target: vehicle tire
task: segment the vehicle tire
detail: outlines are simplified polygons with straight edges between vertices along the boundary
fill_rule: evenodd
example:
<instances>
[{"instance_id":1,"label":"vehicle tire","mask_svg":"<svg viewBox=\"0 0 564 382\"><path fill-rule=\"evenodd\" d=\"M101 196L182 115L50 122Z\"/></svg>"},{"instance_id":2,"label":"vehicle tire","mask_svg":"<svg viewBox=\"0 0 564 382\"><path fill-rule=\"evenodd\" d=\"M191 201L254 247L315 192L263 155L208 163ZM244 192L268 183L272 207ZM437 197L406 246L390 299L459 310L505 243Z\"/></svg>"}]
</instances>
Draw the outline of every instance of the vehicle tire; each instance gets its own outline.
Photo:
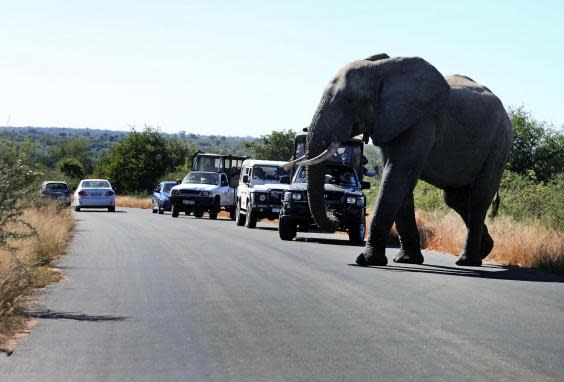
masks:
<instances>
[{"instance_id":1,"label":"vehicle tire","mask_svg":"<svg viewBox=\"0 0 564 382\"><path fill-rule=\"evenodd\" d=\"M204 211L200 209L195 209L194 211L194 215L196 218L200 218L203 217Z\"/></svg>"},{"instance_id":2,"label":"vehicle tire","mask_svg":"<svg viewBox=\"0 0 564 382\"><path fill-rule=\"evenodd\" d=\"M238 200L235 213L236 219L236 225L239 226L243 226L245 223L246 216L243 214L242 214L240 206L240 202Z\"/></svg>"},{"instance_id":3,"label":"vehicle tire","mask_svg":"<svg viewBox=\"0 0 564 382\"><path fill-rule=\"evenodd\" d=\"M158 212L158 214L164 214L164 209L163 209L159 207Z\"/></svg>"},{"instance_id":4,"label":"vehicle tire","mask_svg":"<svg viewBox=\"0 0 564 382\"><path fill-rule=\"evenodd\" d=\"M215 220L216 220L221 207L220 206L220 200L218 196L216 196L214 205L210 210L208 213L210 219Z\"/></svg>"},{"instance_id":5,"label":"vehicle tire","mask_svg":"<svg viewBox=\"0 0 564 382\"><path fill-rule=\"evenodd\" d=\"M212 220L216 220L218 215L218 211L214 209L215 210L210 210L208 213L210 219Z\"/></svg>"},{"instance_id":6,"label":"vehicle tire","mask_svg":"<svg viewBox=\"0 0 564 382\"><path fill-rule=\"evenodd\" d=\"M80 210L81 208L77 206L76 205L74 209L76 212L80 212Z\"/></svg>"},{"instance_id":7,"label":"vehicle tire","mask_svg":"<svg viewBox=\"0 0 564 382\"><path fill-rule=\"evenodd\" d=\"M365 234L366 230L366 224L364 218L363 221L356 225L350 228L348 233L349 237L349 240L352 245L360 245L364 243Z\"/></svg>"},{"instance_id":8,"label":"vehicle tire","mask_svg":"<svg viewBox=\"0 0 564 382\"><path fill-rule=\"evenodd\" d=\"M281 240L289 241L295 238L297 233L297 224L288 220L289 219L281 218L279 220L279 229L278 229Z\"/></svg>"},{"instance_id":9,"label":"vehicle tire","mask_svg":"<svg viewBox=\"0 0 564 382\"><path fill-rule=\"evenodd\" d=\"M173 205L172 207L171 205L171 214L173 218L178 218L179 214L178 208Z\"/></svg>"},{"instance_id":10,"label":"vehicle tire","mask_svg":"<svg viewBox=\"0 0 564 382\"><path fill-rule=\"evenodd\" d=\"M185 215L188 216L190 216L191 211L190 213L190 211L185 211Z\"/></svg>"},{"instance_id":11,"label":"vehicle tire","mask_svg":"<svg viewBox=\"0 0 564 382\"><path fill-rule=\"evenodd\" d=\"M108 207L108 212L115 212L115 206L110 206L112 207Z\"/></svg>"},{"instance_id":12,"label":"vehicle tire","mask_svg":"<svg viewBox=\"0 0 564 382\"><path fill-rule=\"evenodd\" d=\"M245 226L248 228L252 228L252 229L256 228L257 220L256 213L253 212L252 207L251 208L248 204L247 208Z\"/></svg>"},{"instance_id":13,"label":"vehicle tire","mask_svg":"<svg viewBox=\"0 0 564 382\"><path fill-rule=\"evenodd\" d=\"M230 218L230 220L234 221L236 218L235 208L233 207L232 206L229 210Z\"/></svg>"}]
</instances>

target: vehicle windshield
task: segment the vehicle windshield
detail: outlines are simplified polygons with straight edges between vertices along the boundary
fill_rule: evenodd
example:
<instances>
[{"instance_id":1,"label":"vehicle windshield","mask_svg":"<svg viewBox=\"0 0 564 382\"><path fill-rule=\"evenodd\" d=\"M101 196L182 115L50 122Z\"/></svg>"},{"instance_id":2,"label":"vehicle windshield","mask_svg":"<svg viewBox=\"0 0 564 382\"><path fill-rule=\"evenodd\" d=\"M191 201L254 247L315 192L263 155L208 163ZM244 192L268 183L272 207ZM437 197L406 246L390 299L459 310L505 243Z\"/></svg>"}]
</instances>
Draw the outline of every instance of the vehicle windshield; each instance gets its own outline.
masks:
<instances>
[{"instance_id":1,"label":"vehicle windshield","mask_svg":"<svg viewBox=\"0 0 564 382\"><path fill-rule=\"evenodd\" d=\"M194 183L203 184L218 185L219 178L219 174L214 173L200 172L190 172L184 179L183 183Z\"/></svg>"},{"instance_id":2,"label":"vehicle windshield","mask_svg":"<svg viewBox=\"0 0 564 382\"><path fill-rule=\"evenodd\" d=\"M289 175L289 172L278 166L268 165L256 165L253 167L252 176L253 180L266 181L273 183L279 183L280 177L285 175Z\"/></svg>"},{"instance_id":3,"label":"vehicle windshield","mask_svg":"<svg viewBox=\"0 0 564 382\"><path fill-rule=\"evenodd\" d=\"M358 184L356 176L355 171L349 167L343 166L334 166L329 165L326 166L325 183L328 184L337 184L335 185L358 187ZM306 183L305 168L300 166L296 175L293 182L300 183Z\"/></svg>"},{"instance_id":4,"label":"vehicle windshield","mask_svg":"<svg viewBox=\"0 0 564 382\"><path fill-rule=\"evenodd\" d=\"M111 187L108 181L101 180L99 181L83 181L81 187L84 188L111 188Z\"/></svg>"},{"instance_id":5,"label":"vehicle windshield","mask_svg":"<svg viewBox=\"0 0 564 382\"><path fill-rule=\"evenodd\" d=\"M68 191L68 187L67 184L63 183L48 183L46 184L45 185L45 189L48 190L54 190L52 191L59 190Z\"/></svg>"},{"instance_id":6,"label":"vehicle windshield","mask_svg":"<svg viewBox=\"0 0 564 382\"><path fill-rule=\"evenodd\" d=\"M163 192L170 192L171 188L175 186L177 184L175 183L165 183L163 187Z\"/></svg>"}]
</instances>

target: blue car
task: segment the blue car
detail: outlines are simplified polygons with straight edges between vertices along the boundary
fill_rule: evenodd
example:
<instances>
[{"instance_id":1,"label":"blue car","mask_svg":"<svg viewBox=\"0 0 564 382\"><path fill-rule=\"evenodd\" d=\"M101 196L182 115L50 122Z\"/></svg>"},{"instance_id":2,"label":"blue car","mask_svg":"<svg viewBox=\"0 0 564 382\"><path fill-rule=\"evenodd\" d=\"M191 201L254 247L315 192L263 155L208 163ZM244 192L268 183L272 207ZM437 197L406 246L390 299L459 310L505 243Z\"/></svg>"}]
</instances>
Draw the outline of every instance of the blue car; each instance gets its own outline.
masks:
<instances>
[{"instance_id":1,"label":"blue car","mask_svg":"<svg viewBox=\"0 0 564 382\"><path fill-rule=\"evenodd\" d=\"M166 211L171 211L170 196L170 192L171 188L177 184L176 181L166 181L160 183L154 191L152 198L152 212L162 214Z\"/></svg>"}]
</instances>

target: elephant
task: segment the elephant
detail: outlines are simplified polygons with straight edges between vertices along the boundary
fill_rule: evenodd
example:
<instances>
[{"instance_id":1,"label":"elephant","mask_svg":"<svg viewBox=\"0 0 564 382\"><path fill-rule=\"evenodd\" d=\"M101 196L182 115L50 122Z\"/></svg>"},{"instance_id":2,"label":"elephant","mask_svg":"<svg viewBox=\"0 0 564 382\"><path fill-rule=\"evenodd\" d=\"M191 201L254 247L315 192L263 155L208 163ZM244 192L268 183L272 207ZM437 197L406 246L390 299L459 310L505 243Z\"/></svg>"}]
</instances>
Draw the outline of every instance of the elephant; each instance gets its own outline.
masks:
<instances>
[{"instance_id":1,"label":"elephant","mask_svg":"<svg viewBox=\"0 0 564 382\"><path fill-rule=\"evenodd\" d=\"M399 235L401 247L393 260L398 263L422 264L424 260L420 246L420 239L415 219L413 191L419 178L443 190L445 203L461 216L467 229L465 244L456 262L460 266L481 266L483 259L491 252L494 243L484 222L487 210L499 187L500 181L512 144L513 134L510 120L500 100L486 87L463 75L444 76L431 64L419 57L390 57L386 54L379 54L345 65L326 87L308 130L306 152L303 158L296 161L306 168L308 202L313 219L322 231L334 233L338 224L335 218L327 216L324 201L324 164L339 147L339 143L360 135L368 142L369 137L381 150L384 164L378 198L364 249L355 262L361 266L385 266L388 262L385 254L387 238L394 221Z\"/></svg>"}]
</instances>

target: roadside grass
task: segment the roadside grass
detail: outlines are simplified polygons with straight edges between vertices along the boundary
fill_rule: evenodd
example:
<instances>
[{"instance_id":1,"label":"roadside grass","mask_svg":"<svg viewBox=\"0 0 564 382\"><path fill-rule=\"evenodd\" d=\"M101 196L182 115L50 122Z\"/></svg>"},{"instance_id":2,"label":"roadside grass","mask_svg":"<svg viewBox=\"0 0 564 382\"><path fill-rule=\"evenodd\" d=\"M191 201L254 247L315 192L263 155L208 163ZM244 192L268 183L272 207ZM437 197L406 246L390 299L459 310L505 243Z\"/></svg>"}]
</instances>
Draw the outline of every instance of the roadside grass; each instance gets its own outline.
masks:
<instances>
[{"instance_id":1,"label":"roadside grass","mask_svg":"<svg viewBox=\"0 0 564 382\"><path fill-rule=\"evenodd\" d=\"M510 265L528 268L535 268L559 274L564 274L564 235L558 230L544 226L538 220L517 221L507 215L485 221L488 229L495 242L494 247L487 259L501 265ZM466 236L466 228L461 218L453 212L416 210L416 218L421 237L422 247L433 250L457 256L461 250ZM397 240L397 233L394 226L391 236Z\"/></svg>"},{"instance_id":2,"label":"roadside grass","mask_svg":"<svg viewBox=\"0 0 564 382\"><path fill-rule=\"evenodd\" d=\"M149 209L152 207L151 202L151 197L145 196L141 197L135 196L116 196L116 207L134 208Z\"/></svg>"},{"instance_id":3,"label":"roadside grass","mask_svg":"<svg viewBox=\"0 0 564 382\"><path fill-rule=\"evenodd\" d=\"M66 252L71 232L75 223L71 210L67 208L61 210L56 204L48 204L37 208L29 208L24 212L23 220L31 225L36 231L36 235L10 242L13 250L0 250L0 349L2 349L2 344L21 328L25 320L22 308L34 288L43 287L62 278L62 274L52 268L55 261ZM9 229L25 231L25 226L13 226Z\"/></svg>"}]
</instances>

